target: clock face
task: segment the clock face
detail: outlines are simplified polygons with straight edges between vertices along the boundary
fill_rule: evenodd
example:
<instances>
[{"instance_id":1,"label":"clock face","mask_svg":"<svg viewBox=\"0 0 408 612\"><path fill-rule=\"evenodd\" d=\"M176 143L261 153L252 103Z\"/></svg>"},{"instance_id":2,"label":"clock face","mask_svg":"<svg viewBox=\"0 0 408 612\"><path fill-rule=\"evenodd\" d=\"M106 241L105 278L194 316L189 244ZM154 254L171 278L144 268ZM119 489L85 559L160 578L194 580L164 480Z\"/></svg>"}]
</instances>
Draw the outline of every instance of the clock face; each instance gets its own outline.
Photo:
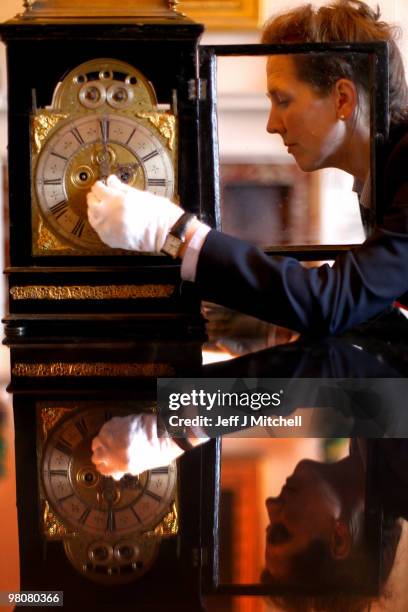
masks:
<instances>
[{"instance_id":1,"label":"clock face","mask_svg":"<svg viewBox=\"0 0 408 612\"><path fill-rule=\"evenodd\" d=\"M74 530L100 537L105 536L114 538L140 534L154 528L169 510L175 497L176 479L176 464L147 471L138 476L125 475L119 482L99 474L91 461L91 442L105 421L112 417L113 413L96 406L90 409L79 410L60 421L50 433L43 452L41 464L41 473L43 488L48 501L54 512ZM122 414L115 410L115 415Z\"/></svg>"},{"instance_id":2,"label":"clock face","mask_svg":"<svg viewBox=\"0 0 408 612\"><path fill-rule=\"evenodd\" d=\"M115 113L90 113L65 122L54 130L41 151L35 170L34 184L39 207L49 227L72 246L90 251L102 249L103 244L88 222L87 215L86 195L96 180L105 178L110 174L116 174L121 181L137 188L170 198L174 195L174 169L169 153L153 129L132 117Z\"/></svg>"},{"instance_id":3,"label":"clock face","mask_svg":"<svg viewBox=\"0 0 408 612\"><path fill-rule=\"evenodd\" d=\"M127 185L177 200L175 174L177 163L177 119L168 102L158 104L153 86L147 78L133 66L114 58L95 58L75 67L56 85L50 106L34 111L31 123L32 207L32 247L34 255L43 255L124 254L120 249L112 249L103 243L88 222L86 195L97 180L105 180L112 173Z\"/></svg>"}]
</instances>

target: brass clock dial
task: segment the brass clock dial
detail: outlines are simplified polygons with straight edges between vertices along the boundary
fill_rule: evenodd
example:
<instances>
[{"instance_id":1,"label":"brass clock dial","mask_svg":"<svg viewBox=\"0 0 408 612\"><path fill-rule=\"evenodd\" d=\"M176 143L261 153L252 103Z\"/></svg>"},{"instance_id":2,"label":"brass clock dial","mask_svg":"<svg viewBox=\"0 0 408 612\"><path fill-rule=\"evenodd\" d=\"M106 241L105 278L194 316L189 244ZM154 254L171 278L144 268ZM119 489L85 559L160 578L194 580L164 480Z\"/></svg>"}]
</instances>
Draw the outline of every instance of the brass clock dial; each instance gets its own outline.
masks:
<instances>
[{"instance_id":1,"label":"brass clock dial","mask_svg":"<svg viewBox=\"0 0 408 612\"><path fill-rule=\"evenodd\" d=\"M70 243L81 248L93 249L101 247L101 242L87 220L86 205L86 194L97 179L104 179L110 174L115 174L126 184L171 198L174 193L174 171L169 154L153 130L130 117L111 113L102 115L93 113L67 122L50 136L39 158L35 173L36 194L41 211L48 225L60 236Z\"/></svg>"},{"instance_id":2,"label":"brass clock dial","mask_svg":"<svg viewBox=\"0 0 408 612\"><path fill-rule=\"evenodd\" d=\"M175 179L176 157L176 116L169 111L158 108L153 87L140 72L128 64L117 60L101 58L89 61L70 72L56 88L51 106L37 111L32 118L32 188L33 210L33 253L38 255L61 254L71 255L88 253L103 254L115 251L103 244L88 222L86 196L93 184L98 180L105 180L109 174L116 174L123 183L177 200Z\"/></svg>"},{"instance_id":3,"label":"brass clock dial","mask_svg":"<svg viewBox=\"0 0 408 612\"><path fill-rule=\"evenodd\" d=\"M124 583L140 578L154 563L159 551L161 538L176 535L178 529L177 506L176 498L177 472L176 463L147 471L137 476L125 475L119 482L99 474L91 461L91 442L105 421L114 416L123 416L130 413L128 408L115 404L114 408L103 402L84 402L78 407L39 405L39 472L44 534L47 539L63 540L64 550L71 564L88 579L108 585Z\"/></svg>"},{"instance_id":4,"label":"brass clock dial","mask_svg":"<svg viewBox=\"0 0 408 612\"><path fill-rule=\"evenodd\" d=\"M176 482L176 469L175 464L145 472L139 476L126 475L119 481L100 475L91 461L91 441L104 423L106 414L104 409L92 408L88 410L78 412L62 420L51 433L44 448L41 464L42 483L45 495L55 513L74 530L96 535L112 534L122 537L132 534L145 532L157 525L170 508L174 499Z\"/></svg>"}]
</instances>

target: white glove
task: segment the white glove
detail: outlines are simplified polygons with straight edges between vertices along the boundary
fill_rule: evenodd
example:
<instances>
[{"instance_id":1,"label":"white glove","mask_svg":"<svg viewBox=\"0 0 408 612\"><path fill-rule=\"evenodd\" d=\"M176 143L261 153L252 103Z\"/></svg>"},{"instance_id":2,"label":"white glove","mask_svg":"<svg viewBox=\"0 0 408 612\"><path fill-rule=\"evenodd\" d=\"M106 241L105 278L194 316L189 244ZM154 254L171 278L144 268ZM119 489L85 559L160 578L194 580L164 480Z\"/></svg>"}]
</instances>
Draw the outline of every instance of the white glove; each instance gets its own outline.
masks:
<instances>
[{"instance_id":1,"label":"white glove","mask_svg":"<svg viewBox=\"0 0 408 612\"><path fill-rule=\"evenodd\" d=\"M150 414L140 414L113 418L104 424L96 437L92 440L92 461L100 473L105 476L112 476L115 480L119 480L125 474L137 475L149 469L168 465L185 452L169 436L158 437L157 430L157 416Z\"/></svg>"},{"instance_id":2,"label":"white glove","mask_svg":"<svg viewBox=\"0 0 408 612\"><path fill-rule=\"evenodd\" d=\"M183 209L173 203L167 198L154 195L148 192L136 189L121 182L114 174L107 178L107 185L98 180L87 195L89 222L102 240L111 247L146 252L160 252L170 229L183 213Z\"/></svg>"}]
</instances>

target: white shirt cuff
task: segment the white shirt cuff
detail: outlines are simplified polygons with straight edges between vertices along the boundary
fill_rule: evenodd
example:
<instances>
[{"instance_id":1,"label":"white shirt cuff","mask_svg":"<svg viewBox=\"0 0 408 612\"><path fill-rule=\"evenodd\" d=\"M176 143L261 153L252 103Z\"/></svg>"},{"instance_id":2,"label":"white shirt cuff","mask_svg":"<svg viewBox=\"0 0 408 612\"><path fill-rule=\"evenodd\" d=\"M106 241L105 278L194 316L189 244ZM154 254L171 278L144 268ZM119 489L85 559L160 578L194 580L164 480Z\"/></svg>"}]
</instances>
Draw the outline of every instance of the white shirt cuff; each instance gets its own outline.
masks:
<instances>
[{"instance_id":1,"label":"white shirt cuff","mask_svg":"<svg viewBox=\"0 0 408 612\"><path fill-rule=\"evenodd\" d=\"M197 229L190 240L183 257L181 268L181 278L186 281L195 282L197 265L199 255L207 235L211 229L210 227L202 223Z\"/></svg>"}]
</instances>

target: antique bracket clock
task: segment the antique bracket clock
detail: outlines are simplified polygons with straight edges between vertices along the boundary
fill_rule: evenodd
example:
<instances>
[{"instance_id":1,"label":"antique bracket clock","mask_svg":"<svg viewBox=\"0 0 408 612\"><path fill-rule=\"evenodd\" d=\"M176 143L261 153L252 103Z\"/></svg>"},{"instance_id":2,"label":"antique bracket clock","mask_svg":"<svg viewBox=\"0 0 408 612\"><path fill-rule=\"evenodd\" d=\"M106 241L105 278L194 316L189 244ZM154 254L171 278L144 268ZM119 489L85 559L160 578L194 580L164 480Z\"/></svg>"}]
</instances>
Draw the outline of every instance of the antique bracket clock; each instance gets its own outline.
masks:
<instances>
[{"instance_id":1,"label":"antique bracket clock","mask_svg":"<svg viewBox=\"0 0 408 612\"><path fill-rule=\"evenodd\" d=\"M87 221L86 195L93 183L113 173L128 184L166 196L202 217L211 218L211 211L202 207L200 188L198 80L197 47L202 27L175 11L176 1L165 0L109 2L105 0L41 0L25 2L26 12L0 26L0 34L7 47L8 78L10 251L7 272L9 287L9 312L6 318L6 343L11 347L13 405L15 414L17 489L22 590L63 590L65 608L113 606L123 609L192 611L201 609L199 593L199 533L201 450L174 464L118 481L100 476L91 463L91 440L105 421L113 416L155 410L156 377L191 374L200 367L203 326L197 297L180 283L178 266L167 256L110 249L101 242Z\"/></svg>"}]
</instances>

